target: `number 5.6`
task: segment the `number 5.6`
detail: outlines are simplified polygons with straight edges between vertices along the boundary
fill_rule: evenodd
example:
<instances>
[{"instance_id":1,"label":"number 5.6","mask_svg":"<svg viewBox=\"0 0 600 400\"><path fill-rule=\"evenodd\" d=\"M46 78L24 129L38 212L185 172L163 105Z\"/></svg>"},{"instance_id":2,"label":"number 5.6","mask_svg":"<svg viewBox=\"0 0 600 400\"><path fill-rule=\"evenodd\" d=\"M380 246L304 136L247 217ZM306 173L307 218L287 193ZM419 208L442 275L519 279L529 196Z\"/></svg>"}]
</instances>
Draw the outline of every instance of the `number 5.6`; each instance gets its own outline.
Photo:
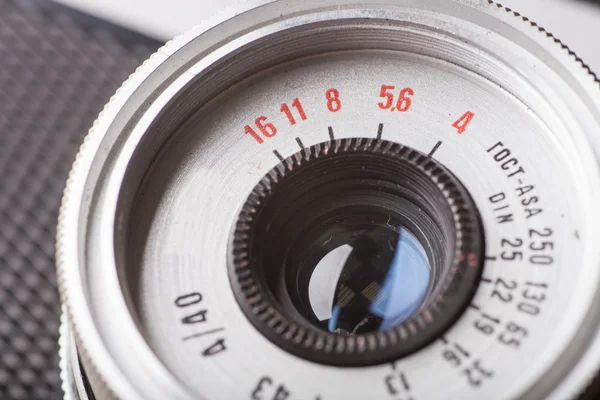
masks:
<instances>
[{"instance_id":1,"label":"number 5.6","mask_svg":"<svg viewBox=\"0 0 600 400\"><path fill-rule=\"evenodd\" d=\"M410 96L414 95L413 89L409 88L405 88L401 89L396 100L393 91L395 90L395 86L391 85L382 85L380 91L380 96L383 100L378 103L379 108L386 110L404 112L408 111L411 107L412 101Z\"/></svg>"}]
</instances>

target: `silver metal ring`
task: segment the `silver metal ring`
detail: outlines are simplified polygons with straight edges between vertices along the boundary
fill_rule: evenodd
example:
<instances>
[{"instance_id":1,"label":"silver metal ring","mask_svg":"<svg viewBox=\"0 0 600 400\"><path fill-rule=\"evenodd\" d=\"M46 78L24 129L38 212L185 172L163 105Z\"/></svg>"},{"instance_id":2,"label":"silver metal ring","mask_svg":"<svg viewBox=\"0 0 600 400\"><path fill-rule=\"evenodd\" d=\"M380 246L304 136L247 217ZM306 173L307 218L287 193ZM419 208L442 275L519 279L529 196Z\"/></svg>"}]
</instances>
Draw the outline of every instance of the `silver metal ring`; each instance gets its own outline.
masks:
<instances>
[{"instance_id":1,"label":"silver metal ring","mask_svg":"<svg viewBox=\"0 0 600 400\"><path fill-rule=\"evenodd\" d=\"M599 308L600 256L594 246L599 234L600 173L597 160L600 153L600 95L595 77L562 44L518 15L488 1L378 0L310 0L251 3L191 30L159 50L118 91L94 125L75 162L62 203L57 238L59 285L80 360L96 399L189 399L276 398L287 393L290 398L387 398L394 394L417 398L571 398L582 392L596 373L600 362ZM318 365L291 355L264 338L245 317L233 295L227 273L227 244L241 205L264 174L301 147L323 142L332 134L337 138L382 137L429 154L453 172L469 191L481 212L487 245L483 277L470 308L441 338L421 351L391 363L350 369ZM296 99L302 104L306 116L287 117L283 107ZM67 372L75 367L66 343Z\"/></svg>"}]
</instances>

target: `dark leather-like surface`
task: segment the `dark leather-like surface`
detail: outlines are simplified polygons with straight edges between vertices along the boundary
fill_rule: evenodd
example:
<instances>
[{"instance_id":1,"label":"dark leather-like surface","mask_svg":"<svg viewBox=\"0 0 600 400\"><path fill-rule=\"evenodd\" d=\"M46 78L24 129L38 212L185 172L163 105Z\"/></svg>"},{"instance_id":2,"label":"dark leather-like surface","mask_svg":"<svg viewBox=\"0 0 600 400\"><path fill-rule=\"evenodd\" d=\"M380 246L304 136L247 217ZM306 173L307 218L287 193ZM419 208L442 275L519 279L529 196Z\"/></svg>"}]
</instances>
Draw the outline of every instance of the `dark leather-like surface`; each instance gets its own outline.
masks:
<instances>
[{"instance_id":1,"label":"dark leather-like surface","mask_svg":"<svg viewBox=\"0 0 600 400\"><path fill-rule=\"evenodd\" d=\"M159 47L159 43L43 0L0 0L0 399L57 399L62 397L58 364L58 336L60 309L56 280L54 257L55 228L60 200L67 176L77 151L85 135L100 111L118 87L139 64Z\"/></svg>"}]
</instances>

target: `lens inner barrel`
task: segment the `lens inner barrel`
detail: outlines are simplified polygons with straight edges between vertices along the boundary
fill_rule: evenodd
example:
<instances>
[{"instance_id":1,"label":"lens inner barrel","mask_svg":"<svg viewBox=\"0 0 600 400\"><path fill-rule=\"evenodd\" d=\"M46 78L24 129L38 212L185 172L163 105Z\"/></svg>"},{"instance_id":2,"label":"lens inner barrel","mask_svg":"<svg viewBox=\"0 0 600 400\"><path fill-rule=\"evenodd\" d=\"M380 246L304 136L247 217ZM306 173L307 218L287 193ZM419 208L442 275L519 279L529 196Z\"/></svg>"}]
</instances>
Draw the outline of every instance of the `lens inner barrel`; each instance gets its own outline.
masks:
<instances>
[{"instance_id":1,"label":"lens inner barrel","mask_svg":"<svg viewBox=\"0 0 600 400\"><path fill-rule=\"evenodd\" d=\"M472 297L481 275L484 240L479 214L467 191L453 175L437 161L413 149L388 141L368 139L343 139L311 146L290 157L264 176L244 204L234 230L230 252L230 278L238 302L251 322L275 344L303 358L328 364L353 366L380 363L412 353L439 337L462 313Z\"/></svg>"}]
</instances>

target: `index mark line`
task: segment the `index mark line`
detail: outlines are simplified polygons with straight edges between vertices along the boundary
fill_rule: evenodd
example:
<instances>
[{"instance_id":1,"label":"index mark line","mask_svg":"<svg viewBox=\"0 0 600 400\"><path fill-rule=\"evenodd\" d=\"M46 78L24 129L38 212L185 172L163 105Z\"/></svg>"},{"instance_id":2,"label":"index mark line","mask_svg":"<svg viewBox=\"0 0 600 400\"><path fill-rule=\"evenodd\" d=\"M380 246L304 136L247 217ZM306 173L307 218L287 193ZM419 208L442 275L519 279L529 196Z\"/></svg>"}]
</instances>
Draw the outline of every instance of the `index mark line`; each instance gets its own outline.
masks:
<instances>
[{"instance_id":1,"label":"index mark line","mask_svg":"<svg viewBox=\"0 0 600 400\"><path fill-rule=\"evenodd\" d=\"M403 385L406 391L410 391L410 386L403 372L401 375L400 373L400 378Z\"/></svg>"},{"instance_id":2,"label":"index mark line","mask_svg":"<svg viewBox=\"0 0 600 400\"><path fill-rule=\"evenodd\" d=\"M498 318L494 318L484 313L480 314L485 318L489 320L498 324L500 323L500 320Z\"/></svg>"},{"instance_id":3,"label":"index mark line","mask_svg":"<svg viewBox=\"0 0 600 400\"><path fill-rule=\"evenodd\" d=\"M334 132L332 127L330 125L328 128L329 137L331 141L334 141L335 140L334 136Z\"/></svg>"},{"instance_id":4,"label":"index mark line","mask_svg":"<svg viewBox=\"0 0 600 400\"><path fill-rule=\"evenodd\" d=\"M480 307L474 304L471 304L468 306L474 309L479 311L480 309Z\"/></svg>"},{"instance_id":5,"label":"index mark line","mask_svg":"<svg viewBox=\"0 0 600 400\"><path fill-rule=\"evenodd\" d=\"M297 138L295 139L301 150L303 150L305 147L302 142L300 138L299 137L295 137Z\"/></svg>"},{"instance_id":6,"label":"index mark line","mask_svg":"<svg viewBox=\"0 0 600 400\"><path fill-rule=\"evenodd\" d=\"M274 155L282 162L284 161L284 159L281 155L277 150L273 150Z\"/></svg>"},{"instance_id":7,"label":"index mark line","mask_svg":"<svg viewBox=\"0 0 600 400\"><path fill-rule=\"evenodd\" d=\"M481 281L486 283L490 283L494 282L492 280L488 278L483 277L482 276Z\"/></svg>"},{"instance_id":8,"label":"index mark line","mask_svg":"<svg viewBox=\"0 0 600 400\"><path fill-rule=\"evenodd\" d=\"M383 123L380 123L378 127L377 138L379 140L381 140L383 131L384 125Z\"/></svg>"},{"instance_id":9,"label":"index mark line","mask_svg":"<svg viewBox=\"0 0 600 400\"><path fill-rule=\"evenodd\" d=\"M470 357L470 353L460 346L460 345L456 343L455 342L454 347L466 357Z\"/></svg>"},{"instance_id":10,"label":"index mark line","mask_svg":"<svg viewBox=\"0 0 600 400\"><path fill-rule=\"evenodd\" d=\"M485 260L489 261L493 261L497 260L497 257L495 256L487 256L486 255Z\"/></svg>"},{"instance_id":11,"label":"index mark line","mask_svg":"<svg viewBox=\"0 0 600 400\"><path fill-rule=\"evenodd\" d=\"M198 338L203 336L212 334L224 331L226 329L222 328L217 328L219 329L215 329L200 333L184 337L182 340L182 341L186 341L191 339Z\"/></svg>"},{"instance_id":12,"label":"index mark line","mask_svg":"<svg viewBox=\"0 0 600 400\"><path fill-rule=\"evenodd\" d=\"M429 152L428 156L430 159L442 144L442 141L438 141L430 152Z\"/></svg>"}]
</instances>

